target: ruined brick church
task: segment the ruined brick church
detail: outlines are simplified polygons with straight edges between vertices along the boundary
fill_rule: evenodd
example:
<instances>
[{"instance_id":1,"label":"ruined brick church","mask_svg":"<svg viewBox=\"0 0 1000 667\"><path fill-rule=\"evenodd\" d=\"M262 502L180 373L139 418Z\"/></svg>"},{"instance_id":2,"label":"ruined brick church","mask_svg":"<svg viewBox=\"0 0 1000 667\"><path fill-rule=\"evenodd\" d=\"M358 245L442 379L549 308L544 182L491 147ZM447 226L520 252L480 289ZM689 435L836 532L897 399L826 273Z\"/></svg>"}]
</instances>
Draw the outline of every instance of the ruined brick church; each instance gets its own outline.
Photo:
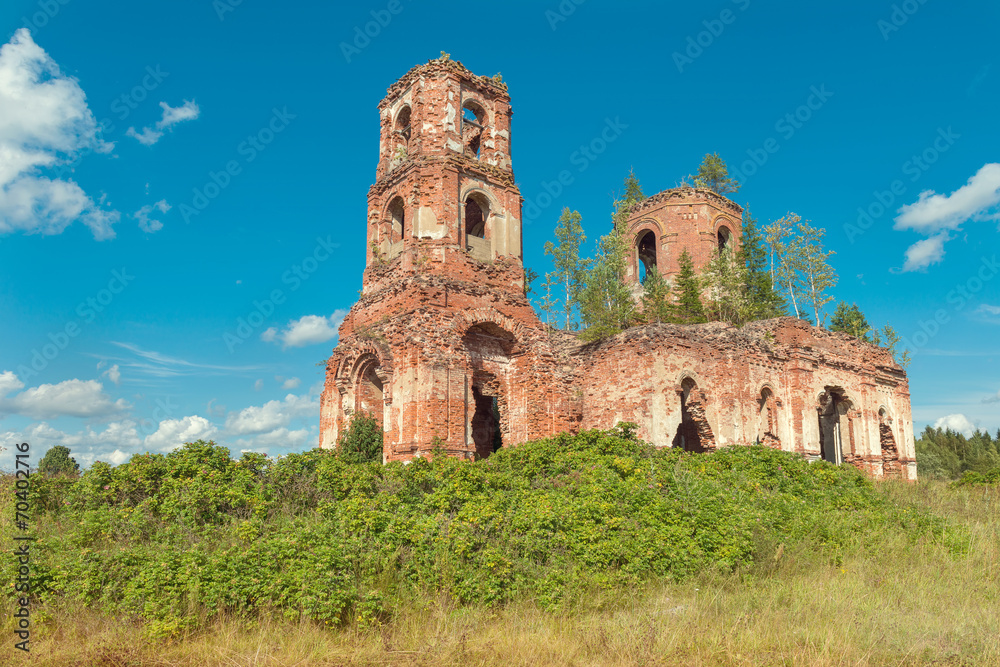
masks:
<instances>
[{"instance_id":1,"label":"ruined brick church","mask_svg":"<svg viewBox=\"0 0 1000 667\"><path fill-rule=\"evenodd\" d=\"M381 125L376 183L368 191L367 258L362 295L340 327L339 342L329 360L321 403L320 446L333 448L354 413L370 413L383 424L385 460L409 460L440 447L455 457L488 457L495 449L562 432L637 423L639 437L657 446L704 452L725 446L756 443L836 463L849 462L875 476L917 477L907 377L887 350L786 317L754 322L737 329L724 323L640 326L603 341L585 344L572 333L550 329L538 319L524 292L521 196L514 179L511 156L511 108L506 83L475 74L445 56L411 70L390 87L378 107ZM643 272L654 265L667 279L678 271L677 258L686 247L698 269L726 244L739 248L742 210L735 202L706 189L674 188L649 197L631 213L626 232L633 245L626 278L639 295Z\"/></svg>"}]
</instances>

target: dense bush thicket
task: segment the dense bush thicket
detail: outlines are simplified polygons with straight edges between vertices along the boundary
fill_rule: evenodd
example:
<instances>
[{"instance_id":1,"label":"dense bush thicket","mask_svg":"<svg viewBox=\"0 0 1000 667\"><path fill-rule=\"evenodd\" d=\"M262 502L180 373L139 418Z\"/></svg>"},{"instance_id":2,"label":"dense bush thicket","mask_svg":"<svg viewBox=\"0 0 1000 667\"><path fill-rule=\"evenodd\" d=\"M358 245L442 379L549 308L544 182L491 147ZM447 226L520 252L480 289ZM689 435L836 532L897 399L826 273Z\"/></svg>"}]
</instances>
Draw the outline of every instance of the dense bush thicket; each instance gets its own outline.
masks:
<instances>
[{"instance_id":1,"label":"dense bush thicket","mask_svg":"<svg viewBox=\"0 0 1000 667\"><path fill-rule=\"evenodd\" d=\"M1000 430L994 439L987 431L976 430L970 438L961 433L947 429L935 428L928 426L915 443L918 465L918 474L923 477L951 480L963 479L972 480L1000 480Z\"/></svg>"},{"instance_id":2,"label":"dense bush thicket","mask_svg":"<svg viewBox=\"0 0 1000 667\"><path fill-rule=\"evenodd\" d=\"M682 579L709 568L733 569L773 553L778 544L806 540L832 562L876 533L954 542L942 521L920 511L896 506L856 469L807 462L795 455L760 447L733 447L708 455L656 449L636 439L630 424L615 429L560 436L503 449L484 461L469 462L440 457L388 464L353 462L321 449L272 460L251 452L234 461L225 448L201 440L168 454L138 455L117 468L98 462L80 476L32 477L38 541L33 547L36 594L47 604L71 598L112 613L142 615L156 632L167 633L216 613L251 614L264 610L336 625L348 620L369 624L424 593L447 594L461 603L494 604L527 597L548 608L570 605L598 587L624 591L651 578ZM14 559L1 560L2 581L14 580Z\"/></svg>"}]
</instances>

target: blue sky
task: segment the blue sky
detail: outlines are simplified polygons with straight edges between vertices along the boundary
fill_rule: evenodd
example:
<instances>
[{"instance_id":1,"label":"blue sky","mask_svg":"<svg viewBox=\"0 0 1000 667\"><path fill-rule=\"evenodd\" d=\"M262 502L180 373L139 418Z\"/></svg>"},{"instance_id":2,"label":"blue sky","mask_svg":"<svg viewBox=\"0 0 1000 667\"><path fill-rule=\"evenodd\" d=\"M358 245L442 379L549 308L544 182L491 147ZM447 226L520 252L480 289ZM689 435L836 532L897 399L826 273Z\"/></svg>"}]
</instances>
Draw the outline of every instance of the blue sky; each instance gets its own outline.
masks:
<instances>
[{"instance_id":1,"label":"blue sky","mask_svg":"<svg viewBox=\"0 0 1000 667\"><path fill-rule=\"evenodd\" d=\"M581 211L590 246L609 227L611 198L633 167L647 194L676 185L709 152L718 152L745 182L734 198L765 222L792 211L824 228L840 278L835 298L857 303L874 324L891 323L910 342L915 357L909 370L915 423L1000 429L1000 300L998 212L1000 197L1000 81L995 44L1000 8L996 3L949 4L938 1L771 4L750 0L691 3L512 2L482 8L409 0L350 3L183 0L130 3L71 0L6 0L0 9L0 314L0 431L5 444L25 438L38 450L66 443L80 462L124 460L134 452L166 450L185 440L209 436L230 447L282 454L316 445L322 361L336 344L335 327L357 298L363 268L367 189L374 178L378 139L377 104L389 85L413 66L447 52L478 74L503 73L514 107L512 158L525 203L525 264L542 274L552 266L542 251L563 205ZM555 197L546 197L564 169L573 179Z\"/></svg>"}]
</instances>

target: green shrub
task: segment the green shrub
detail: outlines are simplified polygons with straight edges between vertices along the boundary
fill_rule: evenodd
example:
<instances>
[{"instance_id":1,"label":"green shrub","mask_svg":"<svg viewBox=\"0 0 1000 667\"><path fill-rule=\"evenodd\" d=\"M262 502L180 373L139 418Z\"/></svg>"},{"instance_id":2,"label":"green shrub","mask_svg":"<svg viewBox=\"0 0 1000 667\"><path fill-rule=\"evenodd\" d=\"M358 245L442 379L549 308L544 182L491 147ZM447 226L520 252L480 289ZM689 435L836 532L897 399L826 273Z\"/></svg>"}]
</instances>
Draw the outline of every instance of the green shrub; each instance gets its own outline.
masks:
<instances>
[{"instance_id":1,"label":"green shrub","mask_svg":"<svg viewBox=\"0 0 1000 667\"><path fill-rule=\"evenodd\" d=\"M383 451L383 431L381 423L372 415L367 413L355 413L352 417L347 428L338 439L337 448L338 453L345 461L357 462L382 461Z\"/></svg>"},{"instance_id":2,"label":"green shrub","mask_svg":"<svg viewBox=\"0 0 1000 667\"><path fill-rule=\"evenodd\" d=\"M548 609L571 605L599 588L622 594L653 578L680 580L709 570L729 571L759 560L765 545L800 542L834 562L848 549L893 530L914 540L946 541L946 525L929 514L893 504L869 479L851 467L807 462L800 456L759 446L725 448L707 456L653 447L638 440L630 424L610 430L558 436L499 450L486 460L472 462L443 457L382 465L351 449L351 456L318 449L273 460L254 454L232 461L226 449L200 440L168 454L145 454L117 467L96 463L76 481L39 480L32 493L48 499L39 507L35 592L43 602L69 597L117 614L136 614L156 622L156 631L173 632L211 614L254 614L266 610L334 625L352 620L366 627L383 621L399 605L423 593L444 593L461 603L498 604L527 597ZM0 582L16 579L14 559L0 560ZM372 419L356 429L360 442L373 449Z\"/></svg>"}]
</instances>

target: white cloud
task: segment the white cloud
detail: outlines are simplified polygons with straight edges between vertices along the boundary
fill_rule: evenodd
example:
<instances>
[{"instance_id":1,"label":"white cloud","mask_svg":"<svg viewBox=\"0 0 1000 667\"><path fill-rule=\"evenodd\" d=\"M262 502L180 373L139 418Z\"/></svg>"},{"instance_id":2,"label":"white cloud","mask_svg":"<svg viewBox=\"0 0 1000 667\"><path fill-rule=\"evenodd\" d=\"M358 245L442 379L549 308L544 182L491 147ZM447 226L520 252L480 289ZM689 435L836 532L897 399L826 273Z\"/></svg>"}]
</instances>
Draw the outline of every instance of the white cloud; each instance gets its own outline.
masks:
<instances>
[{"instance_id":1,"label":"white cloud","mask_svg":"<svg viewBox=\"0 0 1000 667\"><path fill-rule=\"evenodd\" d=\"M129 127L126 132L126 136L134 138L142 144L146 146L150 146L158 142L163 135L163 132L157 131L151 128L146 127L140 131L136 131L134 127Z\"/></svg>"},{"instance_id":2,"label":"white cloud","mask_svg":"<svg viewBox=\"0 0 1000 667\"><path fill-rule=\"evenodd\" d=\"M941 260L944 253L943 244L950 239L948 232L957 230L963 222L970 220L1000 220L1000 163L987 163L961 187L949 195L939 194L931 190L921 192L916 202L901 207L893 228L899 230L912 230L929 238L914 244L907 250L904 271L920 270Z\"/></svg>"},{"instance_id":3,"label":"white cloud","mask_svg":"<svg viewBox=\"0 0 1000 667\"><path fill-rule=\"evenodd\" d=\"M0 413L17 414L38 419L45 419L63 416L86 417L100 417L120 413L130 408L129 404L123 399L113 400L104 392L101 383L95 380L84 381L77 379L66 380L57 384L44 384L26 390L10 398L4 398L13 391L22 388L24 384L10 372L0 373L0 391L5 392L0 397Z\"/></svg>"},{"instance_id":4,"label":"white cloud","mask_svg":"<svg viewBox=\"0 0 1000 667\"><path fill-rule=\"evenodd\" d=\"M269 432L256 435L251 439L242 439L236 440L235 445L242 451L266 451L266 447L281 447L290 448L303 446L310 438L310 431L306 429L291 430L283 427Z\"/></svg>"},{"instance_id":5,"label":"white cloud","mask_svg":"<svg viewBox=\"0 0 1000 667\"><path fill-rule=\"evenodd\" d=\"M200 109L196 103L192 100L185 100L181 107L172 108L165 102L159 102L163 111L162 119L157 123L157 129L167 129L176 124L185 121L197 119L200 115Z\"/></svg>"},{"instance_id":6,"label":"white cloud","mask_svg":"<svg viewBox=\"0 0 1000 667\"><path fill-rule=\"evenodd\" d=\"M293 377L288 379L283 382L282 387L283 389L288 390L297 388L301 384L301 380L297 377Z\"/></svg>"},{"instance_id":7,"label":"white cloud","mask_svg":"<svg viewBox=\"0 0 1000 667\"><path fill-rule=\"evenodd\" d=\"M5 371L0 374L0 401L12 392L22 389L24 385L14 372L10 371Z\"/></svg>"},{"instance_id":8,"label":"white cloud","mask_svg":"<svg viewBox=\"0 0 1000 667\"><path fill-rule=\"evenodd\" d=\"M197 119L200 115L200 107L192 100L186 100L180 107L171 107L165 102L159 102L163 111L161 119L156 123L155 128L145 127L138 131L133 127L128 128L126 135L136 139L143 145L150 146L158 142L163 135L164 131L181 122Z\"/></svg>"},{"instance_id":9,"label":"white cloud","mask_svg":"<svg viewBox=\"0 0 1000 667\"><path fill-rule=\"evenodd\" d=\"M977 310L977 312L988 315L995 315L1000 316L1000 306L998 306L987 304L981 304Z\"/></svg>"},{"instance_id":10,"label":"white cloud","mask_svg":"<svg viewBox=\"0 0 1000 667\"><path fill-rule=\"evenodd\" d=\"M181 446L185 443L203 439L211 439L217 432L216 426L203 417L196 415L192 416L186 416L180 419L169 419L161 421L156 432L145 438L145 446L162 451L170 451Z\"/></svg>"},{"instance_id":11,"label":"white cloud","mask_svg":"<svg viewBox=\"0 0 1000 667\"><path fill-rule=\"evenodd\" d=\"M966 416L962 414L952 414L938 419L934 424L934 428L941 428L959 432L967 436L971 436L975 430L974 426Z\"/></svg>"},{"instance_id":12,"label":"white cloud","mask_svg":"<svg viewBox=\"0 0 1000 667\"><path fill-rule=\"evenodd\" d=\"M944 255L944 244L949 238L946 232L927 239L920 240L909 247L905 253L905 261L902 271L907 272L924 270L931 265L940 262Z\"/></svg>"},{"instance_id":13,"label":"white cloud","mask_svg":"<svg viewBox=\"0 0 1000 667\"><path fill-rule=\"evenodd\" d=\"M262 379L257 379L254 384L254 387L253 387L255 391L259 391L263 388L263 384L264 384Z\"/></svg>"},{"instance_id":14,"label":"white cloud","mask_svg":"<svg viewBox=\"0 0 1000 667\"><path fill-rule=\"evenodd\" d=\"M274 326L266 330L261 335L261 339L267 342L273 342L280 339L284 347L299 347L326 342L336 337L338 329L349 311L345 309L337 309L330 317L307 315L297 320L290 321L280 333Z\"/></svg>"},{"instance_id":15,"label":"white cloud","mask_svg":"<svg viewBox=\"0 0 1000 667\"><path fill-rule=\"evenodd\" d=\"M119 367L116 363L101 375L108 377L109 380L116 385L116 386L120 384L121 375L120 372Z\"/></svg>"},{"instance_id":16,"label":"white cloud","mask_svg":"<svg viewBox=\"0 0 1000 667\"><path fill-rule=\"evenodd\" d=\"M41 170L72 163L86 150L108 153L115 146L98 138L98 125L86 102L86 96L76 80L65 75L47 53L34 42L28 30L21 28L0 50L0 143L0 234L18 231L26 233L58 234L78 219L88 226L96 240L114 238L113 225L119 221L121 215L96 203L73 181L49 178Z\"/></svg>"},{"instance_id":17,"label":"white cloud","mask_svg":"<svg viewBox=\"0 0 1000 667\"><path fill-rule=\"evenodd\" d=\"M282 401L272 400L261 406L252 406L245 408L239 412L230 413L227 417L225 425L227 433L235 435L261 434L288 426L293 418L300 417L315 418L319 413L320 408L318 399L310 395L297 396L289 393Z\"/></svg>"},{"instance_id":18,"label":"white cloud","mask_svg":"<svg viewBox=\"0 0 1000 667\"><path fill-rule=\"evenodd\" d=\"M141 230L147 233L153 233L163 228L161 221L149 219L154 209L161 213L165 213L169 211L171 207L165 200L161 200L153 204L146 205L142 207L131 216L138 221L138 225Z\"/></svg>"},{"instance_id":19,"label":"white cloud","mask_svg":"<svg viewBox=\"0 0 1000 667\"><path fill-rule=\"evenodd\" d=\"M9 441L30 442L33 449L41 453L56 445L67 446L71 451L71 456L82 466L88 466L97 460L110 461L116 465L128 459L141 445L142 441L137 431L137 424L130 420L108 423L101 432L89 427L75 433L68 433L57 429L44 422L33 424L19 432L0 433L0 441Z\"/></svg>"}]
</instances>

